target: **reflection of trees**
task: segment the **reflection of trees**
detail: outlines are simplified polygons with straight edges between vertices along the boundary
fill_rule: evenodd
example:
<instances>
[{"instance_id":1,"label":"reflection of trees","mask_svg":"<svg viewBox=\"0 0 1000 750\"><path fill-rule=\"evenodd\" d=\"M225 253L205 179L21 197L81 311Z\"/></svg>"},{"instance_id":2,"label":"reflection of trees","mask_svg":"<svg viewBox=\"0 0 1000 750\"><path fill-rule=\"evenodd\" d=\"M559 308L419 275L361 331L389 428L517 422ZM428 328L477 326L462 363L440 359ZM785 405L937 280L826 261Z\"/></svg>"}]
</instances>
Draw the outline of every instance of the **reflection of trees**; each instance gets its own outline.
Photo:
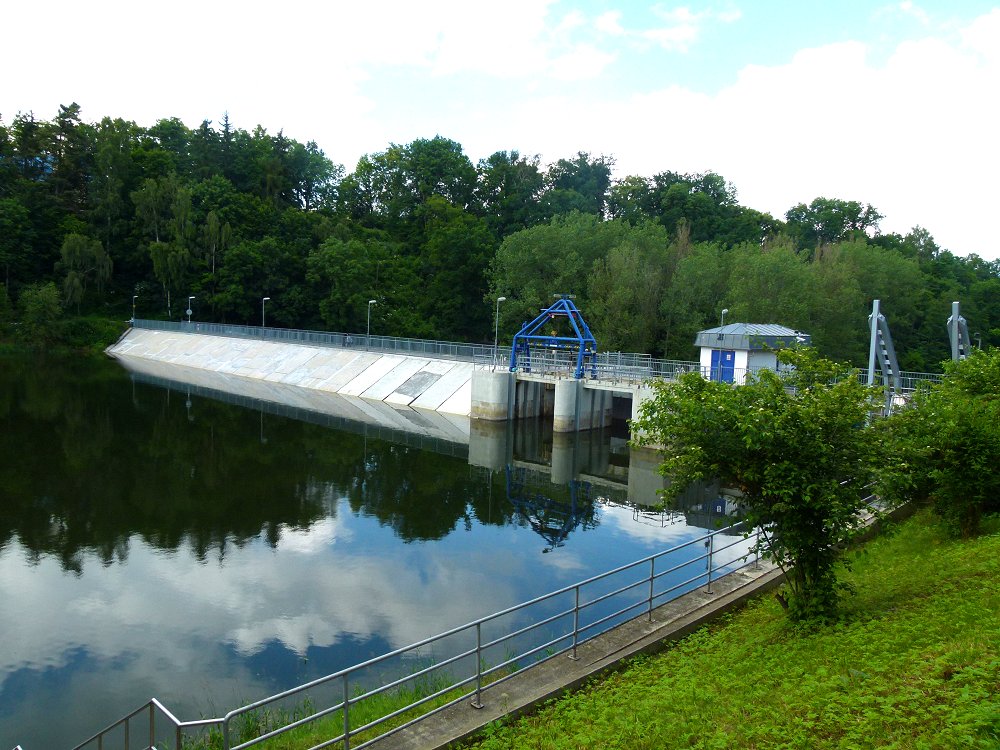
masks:
<instances>
[{"instance_id":1,"label":"reflection of trees","mask_svg":"<svg viewBox=\"0 0 1000 750\"><path fill-rule=\"evenodd\" d=\"M337 500L348 497L352 511L373 516L406 541L440 539L462 523L508 523L513 513L501 490L491 494L481 477L473 477L464 459L436 454L202 398L188 399L185 393L131 383L116 362L50 360L35 362L8 358L0 369L0 448L7 459L0 463L0 548L16 535L34 557L58 556L66 570L80 571L82 552L94 552L107 564L127 558L130 538L136 534L155 547L174 550L187 543L199 557L224 556L228 545L240 546L260 536L276 546L283 526L303 528L335 511Z\"/></svg>"},{"instance_id":2,"label":"reflection of trees","mask_svg":"<svg viewBox=\"0 0 1000 750\"><path fill-rule=\"evenodd\" d=\"M372 515L406 541L426 541L444 537L461 523L470 528L474 518L482 524L503 524L512 516L509 504L494 501L491 508L483 479L472 476L465 459L442 455L384 442L370 440L366 442L363 469L348 493L352 510Z\"/></svg>"}]
</instances>

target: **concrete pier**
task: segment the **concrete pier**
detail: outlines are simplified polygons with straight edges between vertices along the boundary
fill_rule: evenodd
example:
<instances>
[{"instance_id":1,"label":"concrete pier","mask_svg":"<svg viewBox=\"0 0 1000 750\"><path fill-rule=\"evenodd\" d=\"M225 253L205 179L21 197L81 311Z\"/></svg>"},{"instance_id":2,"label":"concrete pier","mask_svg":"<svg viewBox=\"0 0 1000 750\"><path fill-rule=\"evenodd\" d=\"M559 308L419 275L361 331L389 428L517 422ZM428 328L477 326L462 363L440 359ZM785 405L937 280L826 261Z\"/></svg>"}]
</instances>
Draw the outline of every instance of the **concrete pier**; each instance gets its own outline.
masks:
<instances>
[{"instance_id":1,"label":"concrete pier","mask_svg":"<svg viewBox=\"0 0 1000 750\"><path fill-rule=\"evenodd\" d=\"M512 395L511 390L514 386L515 382L513 374L505 370L501 371L480 370L475 372L471 380L471 397L470 414L474 419L490 421L508 421L512 415Z\"/></svg>"}]
</instances>

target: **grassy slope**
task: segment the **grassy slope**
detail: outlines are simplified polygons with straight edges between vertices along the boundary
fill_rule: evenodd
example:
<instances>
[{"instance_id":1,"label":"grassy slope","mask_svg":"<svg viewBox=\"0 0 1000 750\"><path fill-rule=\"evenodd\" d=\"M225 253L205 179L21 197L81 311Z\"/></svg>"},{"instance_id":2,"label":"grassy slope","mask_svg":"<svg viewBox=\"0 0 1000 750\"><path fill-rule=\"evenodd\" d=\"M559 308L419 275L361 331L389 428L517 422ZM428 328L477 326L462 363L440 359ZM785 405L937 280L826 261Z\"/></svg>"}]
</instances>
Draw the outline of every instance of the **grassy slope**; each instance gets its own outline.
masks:
<instances>
[{"instance_id":1,"label":"grassy slope","mask_svg":"<svg viewBox=\"0 0 1000 750\"><path fill-rule=\"evenodd\" d=\"M847 603L842 623L811 633L790 627L772 596L755 602L748 609L698 632L664 654L638 661L622 671L509 726L492 726L478 746L485 749L615 747L642 748L1000 748L1000 523L993 521L986 536L967 542L946 540L928 514L922 513L901 526L896 534L876 539L853 556L854 571L844 576L858 591Z\"/></svg>"}]
</instances>

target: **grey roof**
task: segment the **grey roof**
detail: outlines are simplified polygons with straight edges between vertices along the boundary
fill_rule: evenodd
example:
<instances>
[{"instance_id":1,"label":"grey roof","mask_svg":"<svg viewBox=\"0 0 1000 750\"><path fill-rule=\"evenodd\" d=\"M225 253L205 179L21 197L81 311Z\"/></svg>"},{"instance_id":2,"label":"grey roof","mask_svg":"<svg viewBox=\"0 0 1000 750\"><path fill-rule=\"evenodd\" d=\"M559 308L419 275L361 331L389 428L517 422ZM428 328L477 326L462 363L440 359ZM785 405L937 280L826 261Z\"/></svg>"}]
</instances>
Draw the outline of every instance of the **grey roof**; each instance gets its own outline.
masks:
<instances>
[{"instance_id":1,"label":"grey roof","mask_svg":"<svg viewBox=\"0 0 1000 750\"><path fill-rule=\"evenodd\" d=\"M695 346L722 349L760 350L767 348L782 348L800 344L809 345L811 339L810 335L778 324L732 323L726 325L700 331L695 338Z\"/></svg>"}]
</instances>

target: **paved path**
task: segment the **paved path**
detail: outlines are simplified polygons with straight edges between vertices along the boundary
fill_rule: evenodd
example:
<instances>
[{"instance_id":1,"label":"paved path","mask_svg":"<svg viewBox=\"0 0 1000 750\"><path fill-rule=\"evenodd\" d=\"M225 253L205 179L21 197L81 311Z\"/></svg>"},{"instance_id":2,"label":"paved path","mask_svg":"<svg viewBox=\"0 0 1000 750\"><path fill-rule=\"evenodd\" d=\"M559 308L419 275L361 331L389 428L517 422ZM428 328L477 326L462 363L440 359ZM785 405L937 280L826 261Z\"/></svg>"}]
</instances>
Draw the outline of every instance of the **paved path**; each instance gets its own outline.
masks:
<instances>
[{"instance_id":1,"label":"paved path","mask_svg":"<svg viewBox=\"0 0 1000 750\"><path fill-rule=\"evenodd\" d=\"M585 643L578 648L578 659L574 660L567 655L559 655L516 673L509 679L483 690L483 709L475 709L465 700L407 728L382 737L370 746L382 750L432 750L443 748L474 735L495 720L528 712L545 701L580 687L593 678L621 666L624 660L640 654L657 652L694 631L725 612L743 605L751 597L776 587L781 582L781 570L763 561L758 567L750 566L713 582L711 595L702 587L654 610L651 621L645 616L639 617Z\"/></svg>"}]
</instances>

